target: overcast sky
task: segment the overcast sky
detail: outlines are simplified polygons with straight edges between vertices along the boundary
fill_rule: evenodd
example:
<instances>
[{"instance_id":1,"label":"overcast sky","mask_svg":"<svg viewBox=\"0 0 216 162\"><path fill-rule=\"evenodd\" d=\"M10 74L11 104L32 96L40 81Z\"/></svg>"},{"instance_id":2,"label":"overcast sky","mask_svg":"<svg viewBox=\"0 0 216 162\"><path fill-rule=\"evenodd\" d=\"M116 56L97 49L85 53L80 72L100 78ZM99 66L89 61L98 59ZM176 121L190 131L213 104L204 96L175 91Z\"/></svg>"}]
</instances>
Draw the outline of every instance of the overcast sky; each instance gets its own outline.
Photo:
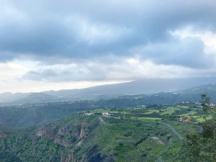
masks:
<instances>
[{"instance_id":1,"label":"overcast sky","mask_svg":"<svg viewBox=\"0 0 216 162\"><path fill-rule=\"evenodd\" d=\"M40 91L54 89L81 88L104 84L109 84L127 81L149 78L179 78L216 76L216 2L213 0L190 0L188 1L176 0L78 0L0 0L0 92L8 91L15 92Z\"/></svg>"}]
</instances>

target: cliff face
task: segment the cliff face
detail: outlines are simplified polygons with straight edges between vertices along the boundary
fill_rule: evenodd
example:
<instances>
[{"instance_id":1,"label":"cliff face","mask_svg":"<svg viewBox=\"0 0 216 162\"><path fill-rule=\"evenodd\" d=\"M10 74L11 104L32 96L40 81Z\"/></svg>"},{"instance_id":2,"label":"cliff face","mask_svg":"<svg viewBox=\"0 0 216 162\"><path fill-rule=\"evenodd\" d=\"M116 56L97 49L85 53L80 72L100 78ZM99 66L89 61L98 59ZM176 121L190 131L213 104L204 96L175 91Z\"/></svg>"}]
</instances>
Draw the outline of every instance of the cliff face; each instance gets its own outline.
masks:
<instances>
[{"instance_id":1,"label":"cliff face","mask_svg":"<svg viewBox=\"0 0 216 162\"><path fill-rule=\"evenodd\" d=\"M70 153L66 156L62 156L60 162L80 162L78 161L74 158L74 157L73 153Z\"/></svg>"},{"instance_id":2,"label":"cliff face","mask_svg":"<svg viewBox=\"0 0 216 162\"><path fill-rule=\"evenodd\" d=\"M36 130L34 136L38 138L39 139L46 139L62 147L67 151L63 152L61 158L60 162L69 162L90 161L95 161L95 159L99 159L104 158L102 154L97 154L98 150L94 149L94 146L90 146L93 148L84 148L87 150L82 150L82 148L88 140L94 136L94 131L99 127L101 122L97 116L93 116L80 115L82 116L66 121L62 122L58 122L54 124L49 124L40 128ZM81 154L79 153L76 152L82 151L81 150L85 152Z\"/></svg>"},{"instance_id":3,"label":"cliff face","mask_svg":"<svg viewBox=\"0 0 216 162\"><path fill-rule=\"evenodd\" d=\"M40 128L37 130L35 135L38 137L42 137L53 138L54 137L54 133L53 130L47 127L43 127L41 128Z\"/></svg>"},{"instance_id":4,"label":"cliff face","mask_svg":"<svg viewBox=\"0 0 216 162\"><path fill-rule=\"evenodd\" d=\"M90 123L88 124L84 122L80 122L82 123L76 124L72 123L64 125L61 126L57 128L53 128L48 126L40 128L36 131L35 135L36 137L47 138L54 141L54 143L61 145L61 146L68 147L77 143L81 143L79 142L85 140L85 139L90 131L89 126L92 124Z\"/></svg>"},{"instance_id":5,"label":"cliff face","mask_svg":"<svg viewBox=\"0 0 216 162\"><path fill-rule=\"evenodd\" d=\"M6 138L7 136L7 134L1 131L0 132L0 138Z\"/></svg>"}]
</instances>

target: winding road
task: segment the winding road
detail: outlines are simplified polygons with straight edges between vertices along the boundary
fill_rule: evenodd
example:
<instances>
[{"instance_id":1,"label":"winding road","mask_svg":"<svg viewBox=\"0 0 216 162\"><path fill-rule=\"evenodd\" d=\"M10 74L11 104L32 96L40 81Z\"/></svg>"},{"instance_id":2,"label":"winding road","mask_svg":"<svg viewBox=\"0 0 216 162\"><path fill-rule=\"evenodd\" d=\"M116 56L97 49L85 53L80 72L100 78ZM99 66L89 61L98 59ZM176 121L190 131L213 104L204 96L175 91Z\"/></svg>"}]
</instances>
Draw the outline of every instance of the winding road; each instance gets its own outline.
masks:
<instances>
[{"instance_id":1,"label":"winding road","mask_svg":"<svg viewBox=\"0 0 216 162\"><path fill-rule=\"evenodd\" d=\"M164 122L161 122L161 124L162 124L169 128L172 132L172 133L176 135L176 136L179 140L183 140L184 139L182 135L181 134L177 132L175 128L169 124ZM169 148L167 146L167 149L162 151L158 157L159 158L155 161L158 162L163 162L161 155L162 153L167 152L165 151Z\"/></svg>"},{"instance_id":2,"label":"winding road","mask_svg":"<svg viewBox=\"0 0 216 162\"><path fill-rule=\"evenodd\" d=\"M174 134L178 137L179 140L183 140L184 139L182 135L178 133L174 127L167 123L162 122L160 123L168 127L173 133Z\"/></svg>"}]
</instances>

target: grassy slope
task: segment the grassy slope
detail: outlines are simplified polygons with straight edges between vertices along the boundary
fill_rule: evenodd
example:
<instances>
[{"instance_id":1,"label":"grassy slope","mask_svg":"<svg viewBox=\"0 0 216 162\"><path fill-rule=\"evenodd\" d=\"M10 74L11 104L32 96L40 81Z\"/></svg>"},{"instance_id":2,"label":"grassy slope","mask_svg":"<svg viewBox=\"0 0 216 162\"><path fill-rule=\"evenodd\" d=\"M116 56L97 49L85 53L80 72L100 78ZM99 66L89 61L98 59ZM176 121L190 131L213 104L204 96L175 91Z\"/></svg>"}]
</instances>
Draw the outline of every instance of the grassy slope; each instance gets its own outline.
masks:
<instances>
[{"instance_id":1,"label":"grassy slope","mask_svg":"<svg viewBox=\"0 0 216 162\"><path fill-rule=\"evenodd\" d=\"M80 113L51 124L44 126L45 133L40 137L36 136L39 128L35 129L16 133L9 133L7 137L0 139L0 160L4 154L6 159L15 158L24 161L46 161L55 161L64 160L72 158L81 161L88 161L92 162L101 161L116 161L121 162L138 161L173 161L181 145L182 140L178 135L184 137L188 130L195 130L198 109L192 107L176 105L178 106L169 107L141 109L108 110L102 109L89 111L93 114ZM194 123L186 124L178 121L179 116L189 116L194 117ZM101 115L105 112L110 114L108 115Z\"/></svg>"}]
</instances>

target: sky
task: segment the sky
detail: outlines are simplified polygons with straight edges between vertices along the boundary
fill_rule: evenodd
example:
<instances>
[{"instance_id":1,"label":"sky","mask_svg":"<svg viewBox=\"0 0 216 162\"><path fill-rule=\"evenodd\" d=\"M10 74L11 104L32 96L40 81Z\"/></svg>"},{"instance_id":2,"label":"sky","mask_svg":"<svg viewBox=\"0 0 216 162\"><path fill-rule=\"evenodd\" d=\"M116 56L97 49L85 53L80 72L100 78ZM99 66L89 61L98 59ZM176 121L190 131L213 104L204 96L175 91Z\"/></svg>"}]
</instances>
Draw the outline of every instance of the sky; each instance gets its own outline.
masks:
<instances>
[{"instance_id":1,"label":"sky","mask_svg":"<svg viewBox=\"0 0 216 162\"><path fill-rule=\"evenodd\" d=\"M188 1L172 0L111 0L107 1L103 0L39 0L35 1L31 0L0 0L0 92L25 92L51 90L84 88L98 85L118 83L151 78L157 79L166 78L214 77L216 73L216 2L213 0L192 0Z\"/></svg>"}]
</instances>

